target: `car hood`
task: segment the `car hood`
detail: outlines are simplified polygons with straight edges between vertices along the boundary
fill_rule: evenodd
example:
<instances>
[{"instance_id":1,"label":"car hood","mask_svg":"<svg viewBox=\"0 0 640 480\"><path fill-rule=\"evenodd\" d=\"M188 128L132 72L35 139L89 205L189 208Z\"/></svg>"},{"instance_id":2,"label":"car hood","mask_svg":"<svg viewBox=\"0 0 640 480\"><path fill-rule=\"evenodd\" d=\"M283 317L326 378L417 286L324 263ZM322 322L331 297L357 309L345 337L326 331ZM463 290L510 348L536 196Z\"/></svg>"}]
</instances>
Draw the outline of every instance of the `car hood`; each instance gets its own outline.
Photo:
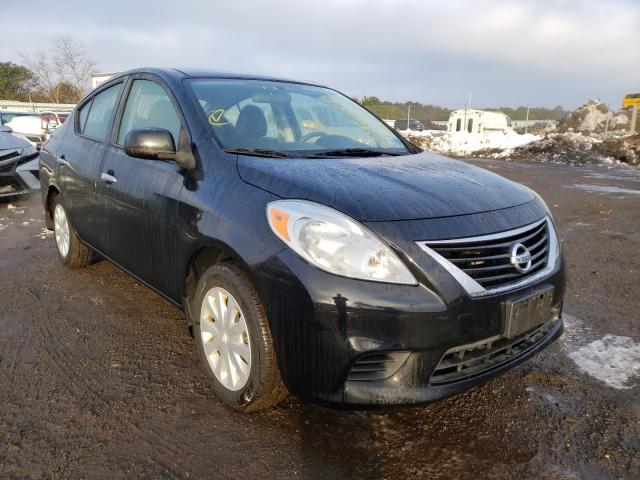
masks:
<instances>
[{"instance_id":1,"label":"car hood","mask_svg":"<svg viewBox=\"0 0 640 480\"><path fill-rule=\"evenodd\" d=\"M32 145L25 139L11 133L4 132L0 132L0 150L16 149L20 149L25 148Z\"/></svg>"},{"instance_id":2,"label":"car hood","mask_svg":"<svg viewBox=\"0 0 640 480\"><path fill-rule=\"evenodd\" d=\"M310 200L332 207L360 221L385 221L423 219L464 215L502 209L526 203L534 199L535 195L531 190L488 171L463 162L427 152L417 154L393 157L317 159L286 159L238 156L238 171L244 181L281 197Z\"/></svg>"}]
</instances>

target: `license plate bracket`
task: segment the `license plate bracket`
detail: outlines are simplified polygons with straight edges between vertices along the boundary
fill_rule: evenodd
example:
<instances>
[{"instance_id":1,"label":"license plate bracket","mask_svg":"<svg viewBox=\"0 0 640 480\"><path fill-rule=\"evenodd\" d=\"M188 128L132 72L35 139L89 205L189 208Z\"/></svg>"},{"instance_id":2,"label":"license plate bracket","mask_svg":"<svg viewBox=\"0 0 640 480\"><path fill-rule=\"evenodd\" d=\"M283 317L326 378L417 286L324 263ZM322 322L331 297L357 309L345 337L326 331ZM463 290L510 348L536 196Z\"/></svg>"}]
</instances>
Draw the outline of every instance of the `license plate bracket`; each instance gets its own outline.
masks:
<instances>
[{"instance_id":1,"label":"license plate bracket","mask_svg":"<svg viewBox=\"0 0 640 480\"><path fill-rule=\"evenodd\" d=\"M554 288L550 286L532 293L506 300L504 306L504 316L505 322L504 337L511 339L516 337L546 322L551 316L551 310L553 299Z\"/></svg>"}]
</instances>

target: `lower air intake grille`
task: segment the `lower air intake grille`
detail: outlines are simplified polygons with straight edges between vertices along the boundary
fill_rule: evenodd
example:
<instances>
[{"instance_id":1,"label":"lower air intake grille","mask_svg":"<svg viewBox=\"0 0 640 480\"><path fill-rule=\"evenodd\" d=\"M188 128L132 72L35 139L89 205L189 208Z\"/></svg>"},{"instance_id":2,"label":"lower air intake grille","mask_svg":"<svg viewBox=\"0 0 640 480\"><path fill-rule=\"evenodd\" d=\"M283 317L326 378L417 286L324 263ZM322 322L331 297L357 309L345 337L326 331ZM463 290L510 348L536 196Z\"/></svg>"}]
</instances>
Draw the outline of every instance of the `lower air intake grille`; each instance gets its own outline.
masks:
<instances>
[{"instance_id":1,"label":"lower air intake grille","mask_svg":"<svg viewBox=\"0 0 640 480\"><path fill-rule=\"evenodd\" d=\"M348 376L348 380L355 381L363 381L382 380L393 376L402 366L406 361L409 356L409 352L377 352L360 355L352 366Z\"/></svg>"},{"instance_id":2,"label":"lower air intake grille","mask_svg":"<svg viewBox=\"0 0 640 480\"><path fill-rule=\"evenodd\" d=\"M547 336L557 321L552 320L539 327L514 339L503 339L457 347L449 350L443 357L432 374L430 382L434 384L440 384L458 381L495 368L508 361L521 355Z\"/></svg>"},{"instance_id":3,"label":"lower air intake grille","mask_svg":"<svg viewBox=\"0 0 640 480\"><path fill-rule=\"evenodd\" d=\"M10 177L0 177L0 195L4 195L9 194L20 192L22 190L19 184Z\"/></svg>"}]
</instances>

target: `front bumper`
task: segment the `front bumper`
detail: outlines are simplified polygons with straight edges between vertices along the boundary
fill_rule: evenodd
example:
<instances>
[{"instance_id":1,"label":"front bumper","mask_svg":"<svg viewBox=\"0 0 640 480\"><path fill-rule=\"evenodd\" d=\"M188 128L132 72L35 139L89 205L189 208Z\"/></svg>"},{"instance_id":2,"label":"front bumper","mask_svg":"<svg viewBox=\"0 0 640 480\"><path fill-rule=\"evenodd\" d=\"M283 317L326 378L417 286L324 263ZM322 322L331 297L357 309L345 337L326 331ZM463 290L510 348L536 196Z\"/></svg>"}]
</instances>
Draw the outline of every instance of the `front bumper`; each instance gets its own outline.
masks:
<instances>
[{"instance_id":1,"label":"front bumper","mask_svg":"<svg viewBox=\"0 0 640 480\"><path fill-rule=\"evenodd\" d=\"M399 248L419 282L417 286L385 284L344 278L324 272L308 264L287 248L252 270L253 279L269 319L280 371L289 390L305 399L334 406L349 406L354 408L427 402L459 392L484 381L514 366L541 351L562 333L561 313L565 282L561 259L548 275L530 284L505 292L477 297L471 296L455 278L418 248L413 241L399 244L408 228L395 223L377 228L388 242ZM432 375L447 352L466 346L505 338L505 302L516 297L520 298L553 286L552 304L555 320L548 321L545 331L531 342L495 355L500 360L472 374L442 382L433 380ZM522 225L538 220L547 213L535 206L513 208L515 220L505 211L492 218L487 214L468 216L460 227L452 226L447 235L454 236L451 232L475 232L508 230L517 220ZM444 231L425 222L426 228L407 238L424 238L424 231ZM418 222L411 222L410 228L423 228Z\"/></svg>"},{"instance_id":2,"label":"front bumper","mask_svg":"<svg viewBox=\"0 0 640 480\"><path fill-rule=\"evenodd\" d=\"M422 284L415 286L391 285L343 278L323 272L307 264L290 251L284 250L254 272L254 282L263 301L269 319L281 373L289 390L307 400L335 406L363 407L427 402L459 392L484 381L516 365L542 350L562 333L562 320L553 321L548 333L528 348L489 369L459 380L438 384L431 383L431 376L442 358L450 349L503 335L504 329L504 302L516 295L525 295L549 286L554 288L552 304L560 312L564 293L564 273L562 267L540 282L507 293L480 298L470 298L462 290L439 292ZM389 355L401 365L391 376L381 379L353 380L353 370L358 361L374 353Z\"/></svg>"},{"instance_id":3,"label":"front bumper","mask_svg":"<svg viewBox=\"0 0 640 480\"><path fill-rule=\"evenodd\" d=\"M38 153L23 156L17 155L13 155L9 152L4 155L0 155L0 198L31 193L38 191L40 187L39 176Z\"/></svg>"}]
</instances>

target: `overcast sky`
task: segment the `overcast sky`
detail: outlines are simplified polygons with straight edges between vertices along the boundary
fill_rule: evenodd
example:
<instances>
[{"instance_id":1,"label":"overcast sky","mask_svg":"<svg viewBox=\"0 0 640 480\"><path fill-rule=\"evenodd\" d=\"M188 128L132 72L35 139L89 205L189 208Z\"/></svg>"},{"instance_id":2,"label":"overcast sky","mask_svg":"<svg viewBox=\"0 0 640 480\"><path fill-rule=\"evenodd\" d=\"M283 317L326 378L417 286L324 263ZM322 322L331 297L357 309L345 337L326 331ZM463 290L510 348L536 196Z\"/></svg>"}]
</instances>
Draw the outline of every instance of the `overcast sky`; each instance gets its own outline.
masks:
<instances>
[{"instance_id":1,"label":"overcast sky","mask_svg":"<svg viewBox=\"0 0 640 480\"><path fill-rule=\"evenodd\" d=\"M450 107L461 107L471 91L473 106L561 105L572 108L591 98L599 98L618 107L623 93L640 90L640 0L524 0L520 2L500 0L438 1L416 0L225 0L113 0L105 1L77 0L0 0L0 16L3 34L0 43L0 61L21 61L17 52L41 50L59 34L65 34L82 43L103 71L118 71L141 66L205 67L221 70L273 74L325 84L354 96L373 95L393 101L413 100Z\"/></svg>"}]
</instances>

